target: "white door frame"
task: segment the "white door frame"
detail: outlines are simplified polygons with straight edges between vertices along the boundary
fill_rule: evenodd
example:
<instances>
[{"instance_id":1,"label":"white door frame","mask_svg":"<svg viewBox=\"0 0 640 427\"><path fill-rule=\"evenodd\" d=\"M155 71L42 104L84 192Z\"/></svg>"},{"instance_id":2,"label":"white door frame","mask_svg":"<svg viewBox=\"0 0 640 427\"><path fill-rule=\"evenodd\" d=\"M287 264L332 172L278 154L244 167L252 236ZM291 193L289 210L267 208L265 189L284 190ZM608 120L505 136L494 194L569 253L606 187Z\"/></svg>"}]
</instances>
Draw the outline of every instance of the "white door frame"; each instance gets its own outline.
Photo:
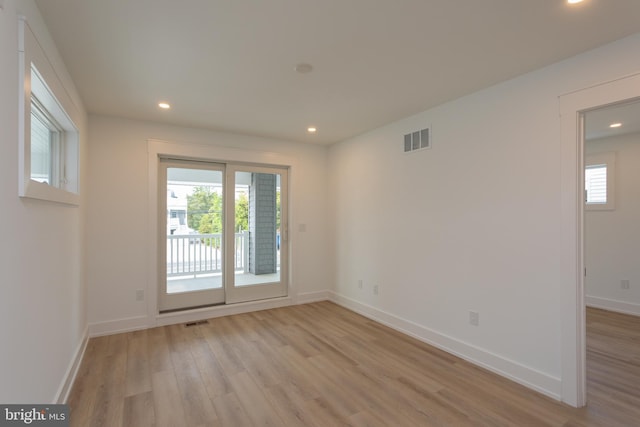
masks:
<instances>
[{"instance_id":1,"label":"white door frame","mask_svg":"<svg viewBox=\"0 0 640 427\"><path fill-rule=\"evenodd\" d=\"M281 301L238 304L231 308L227 306L218 306L209 308L189 310L176 314L159 314L157 297L158 271L158 217L157 213L158 199L158 165L160 156L186 160L203 160L218 163L244 163L289 167L289 223L293 223L297 207L295 195L297 190L295 183L295 174L298 169L298 160L293 156L272 152L228 147L206 143L186 143L166 141L155 139L147 139L147 164L148 184L147 191L148 203L147 246L148 256L146 294L147 308L146 327L175 323L219 315L219 313L236 314L254 309L263 309L295 303L297 299L297 287L295 281L295 266L290 261L288 271L288 297ZM295 251L295 240L289 239L289 254Z\"/></svg>"},{"instance_id":2,"label":"white door frame","mask_svg":"<svg viewBox=\"0 0 640 427\"><path fill-rule=\"evenodd\" d=\"M288 280L288 261L289 257L288 246L289 241L288 236L288 168L242 165L235 163L228 163L226 169L226 184L229 190L225 194L225 230L235 230L235 194L236 172L243 172L273 174L279 174L281 178L281 224L282 228L280 245L281 255L279 277L278 281L257 283L255 285L237 286L235 282L234 260L231 254L226 259L225 278L226 304L239 303L287 296L288 290L287 286ZM236 250L235 245L235 239L226 239L225 244L225 253L234 254Z\"/></svg>"},{"instance_id":3,"label":"white door frame","mask_svg":"<svg viewBox=\"0 0 640 427\"><path fill-rule=\"evenodd\" d=\"M158 191L158 258L158 266L166 265L167 255L167 208L167 200L166 189L168 185L167 177L169 168L180 168L198 170L203 170L220 173L223 195L226 195L225 176L225 165L220 163L169 159L161 157L159 161L158 184L162 191ZM226 257L226 251L222 250L222 257L221 288L208 288L202 290L167 294L167 268L158 269L158 309L165 312L189 309L225 303L225 282L224 277L226 266L224 261ZM227 237L223 229L222 234L222 243Z\"/></svg>"},{"instance_id":4,"label":"white door frame","mask_svg":"<svg viewBox=\"0 0 640 427\"><path fill-rule=\"evenodd\" d=\"M587 111L640 98L640 73L639 73L563 95L559 97L561 121L561 218L562 232L561 236L562 266L561 308L562 312L562 401L573 406L580 407L586 405L586 320L584 274L584 116Z\"/></svg>"}]
</instances>

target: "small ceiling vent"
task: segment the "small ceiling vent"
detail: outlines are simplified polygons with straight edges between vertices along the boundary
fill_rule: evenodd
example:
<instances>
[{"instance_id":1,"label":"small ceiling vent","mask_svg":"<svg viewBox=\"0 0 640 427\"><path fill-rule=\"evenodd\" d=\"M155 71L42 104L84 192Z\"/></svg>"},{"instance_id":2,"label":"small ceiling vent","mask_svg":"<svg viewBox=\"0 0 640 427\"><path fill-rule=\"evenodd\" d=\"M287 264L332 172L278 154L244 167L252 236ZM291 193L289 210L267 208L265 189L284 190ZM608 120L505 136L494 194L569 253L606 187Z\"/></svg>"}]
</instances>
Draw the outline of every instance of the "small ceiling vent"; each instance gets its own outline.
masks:
<instances>
[{"instance_id":1,"label":"small ceiling vent","mask_svg":"<svg viewBox=\"0 0 640 427\"><path fill-rule=\"evenodd\" d=\"M404 135L404 151L405 153L414 151L418 150L427 149L431 148L430 128L426 128L421 130L417 131Z\"/></svg>"}]
</instances>

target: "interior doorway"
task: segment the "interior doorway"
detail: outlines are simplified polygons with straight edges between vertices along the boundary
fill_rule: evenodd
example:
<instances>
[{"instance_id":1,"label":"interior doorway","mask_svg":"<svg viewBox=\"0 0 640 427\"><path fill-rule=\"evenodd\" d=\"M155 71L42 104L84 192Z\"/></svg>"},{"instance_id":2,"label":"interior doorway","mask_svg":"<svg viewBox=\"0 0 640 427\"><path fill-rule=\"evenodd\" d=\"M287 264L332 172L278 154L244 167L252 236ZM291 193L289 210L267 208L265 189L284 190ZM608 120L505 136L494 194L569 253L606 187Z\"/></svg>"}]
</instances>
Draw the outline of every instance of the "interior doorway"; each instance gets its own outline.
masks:
<instances>
[{"instance_id":1,"label":"interior doorway","mask_svg":"<svg viewBox=\"0 0 640 427\"><path fill-rule=\"evenodd\" d=\"M636 226L640 215L640 101L630 101L585 112L584 153L585 175L584 235L585 281L585 299L588 306L640 316L640 268L636 258L640 250L640 229Z\"/></svg>"},{"instance_id":2,"label":"interior doorway","mask_svg":"<svg viewBox=\"0 0 640 427\"><path fill-rule=\"evenodd\" d=\"M584 198L585 194L584 165L585 116L588 112L604 107L640 99L640 73L560 96L561 133L561 218L562 284L560 298L562 309L562 341L561 346L562 364L561 400L578 408L587 404L586 375L586 326L584 236Z\"/></svg>"},{"instance_id":3,"label":"interior doorway","mask_svg":"<svg viewBox=\"0 0 640 427\"><path fill-rule=\"evenodd\" d=\"M586 378L587 398L597 401L600 396L614 394L617 390L624 389L627 402L639 402L638 388L627 386L637 380L635 357L639 349L634 328L640 320L640 282L640 266L636 260L640 251L640 229L636 226L640 215L640 102L633 100L588 111L584 115L584 186L585 190L584 211L584 244L586 323Z\"/></svg>"}]
</instances>

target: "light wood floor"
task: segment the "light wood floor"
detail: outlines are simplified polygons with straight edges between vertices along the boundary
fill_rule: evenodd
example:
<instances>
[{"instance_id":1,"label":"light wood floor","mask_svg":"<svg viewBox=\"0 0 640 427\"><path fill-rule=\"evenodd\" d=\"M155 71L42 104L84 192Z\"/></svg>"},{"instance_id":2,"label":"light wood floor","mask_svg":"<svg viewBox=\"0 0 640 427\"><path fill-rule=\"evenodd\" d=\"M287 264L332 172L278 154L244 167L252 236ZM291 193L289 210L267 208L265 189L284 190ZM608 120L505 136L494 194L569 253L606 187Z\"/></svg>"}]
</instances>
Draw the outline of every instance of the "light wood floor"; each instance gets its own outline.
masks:
<instances>
[{"instance_id":1,"label":"light wood floor","mask_svg":"<svg viewBox=\"0 0 640 427\"><path fill-rule=\"evenodd\" d=\"M324 302L213 319L206 324L189 327L178 325L91 339L70 398L71 426L319 426L634 426L640 425L640 319L589 309L588 314L588 366L589 406L579 410L559 403L328 302Z\"/></svg>"}]
</instances>

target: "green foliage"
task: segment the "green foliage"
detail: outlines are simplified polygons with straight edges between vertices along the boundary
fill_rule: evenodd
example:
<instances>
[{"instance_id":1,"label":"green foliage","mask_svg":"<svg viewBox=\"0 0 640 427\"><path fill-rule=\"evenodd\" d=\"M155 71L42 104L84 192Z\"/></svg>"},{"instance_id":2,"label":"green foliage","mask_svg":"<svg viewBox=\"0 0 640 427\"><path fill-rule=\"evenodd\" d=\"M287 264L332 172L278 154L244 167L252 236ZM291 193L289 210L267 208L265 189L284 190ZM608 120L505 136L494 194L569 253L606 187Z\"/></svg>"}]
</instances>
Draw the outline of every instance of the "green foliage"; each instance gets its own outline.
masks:
<instances>
[{"instance_id":1,"label":"green foliage","mask_svg":"<svg viewBox=\"0 0 640 427\"><path fill-rule=\"evenodd\" d=\"M246 193L241 193L238 197L235 202L235 232L239 232L244 230L248 230L248 222L249 204L248 199Z\"/></svg>"},{"instance_id":2,"label":"green foliage","mask_svg":"<svg viewBox=\"0 0 640 427\"><path fill-rule=\"evenodd\" d=\"M221 233L223 228L223 197L208 186L200 186L194 188L193 193L187 196L187 220L189 228L195 230L201 234L208 234ZM239 232L244 230L248 230L249 212L249 201L246 193L240 193L235 202L235 232ZM280 192L276 192L276 203L277 209L276 228L280 229Z\"/></svg>"},{"instance_id":3,"label":"green foliage","mask_svg":"<svg viewBox=\"0 0 640 427\"><path fill-rule=\"evenodd\" d=\"M222 196L207 186L195 187L192 194L187 196L187 204L188 226L194 230L201 234L213 234L222 232L222 212L223 200ZM204 239L204 243L208 245L219 245L218 239Z\"/></svg>"},{"instance_id":4,"label":"green foliage","mask_svg":"<svg viewBox=\"0 0 640 427\"><path fill-rule=\"evenodd\" d=\"M200 230L200 226L203 216L208 214L211 208L214 204L214 197L220 198L220 196L207 186L195 187L192 194L187 196L187 201L188 227L194 230Z\"/></svg>"}]
</instances>

